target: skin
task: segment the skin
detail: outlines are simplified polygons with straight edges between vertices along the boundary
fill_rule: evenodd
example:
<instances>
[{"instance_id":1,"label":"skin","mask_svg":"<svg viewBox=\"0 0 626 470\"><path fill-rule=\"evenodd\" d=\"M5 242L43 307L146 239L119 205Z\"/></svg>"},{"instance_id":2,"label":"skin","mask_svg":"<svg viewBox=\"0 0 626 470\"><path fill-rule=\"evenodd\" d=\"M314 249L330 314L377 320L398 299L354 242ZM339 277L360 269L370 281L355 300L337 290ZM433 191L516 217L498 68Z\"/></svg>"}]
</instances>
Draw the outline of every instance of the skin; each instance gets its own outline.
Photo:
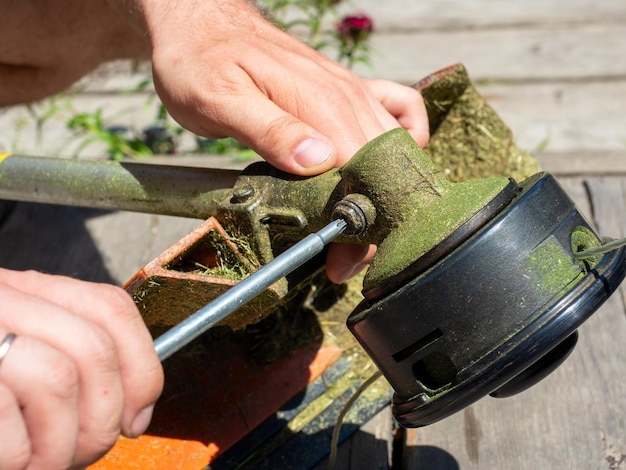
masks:
<instances>
[{"instance_id":1,"label":"skin","mask_svg":"<svg viewBox=\"0 0 626 470\"><path fill-rule=\"evenodd\" d=\"M17 272L0 268L0 296L3 300L0 310L0 338L10 331L18 334L0 367L0 459L0 469L41 468L52 469L86 465L103 455L114 443L121 432L130 437L140 435L148 426L152 408L162 389L163 373L149 334L132 300L121 288L33 272ZM82 303L76 299L89 299Z\"/></svg>"},{"instance_id":2,"label":"skin","mask_svg":"<svg viewBox=\"0 0 626 470\"><path fill-rule=\"evenodd\" d=\"M28 102L62 91L101 63L120 58L151 59L156 90L172 116L183 126L199 135L216 138L231 136L250 146L277 168L299 175L313 175L344 164L361 146L382 133L400 126L406 128L422 147L428 141L428 122L420 94L411 88L383 80L363 80L270 24L247 1L235 0L0 0L0 106ZM163 383L162 371L149 335L131 299L119 288L31 272L0 271L0 341L10 330L19 336L0 365L0 469L85 467L103 455L121 434L134 437L145 431ZM359 272L372 257L376 247L333 245L328 255L327 272L332 281L340 282Z\"/></svg>"}]
</instances>

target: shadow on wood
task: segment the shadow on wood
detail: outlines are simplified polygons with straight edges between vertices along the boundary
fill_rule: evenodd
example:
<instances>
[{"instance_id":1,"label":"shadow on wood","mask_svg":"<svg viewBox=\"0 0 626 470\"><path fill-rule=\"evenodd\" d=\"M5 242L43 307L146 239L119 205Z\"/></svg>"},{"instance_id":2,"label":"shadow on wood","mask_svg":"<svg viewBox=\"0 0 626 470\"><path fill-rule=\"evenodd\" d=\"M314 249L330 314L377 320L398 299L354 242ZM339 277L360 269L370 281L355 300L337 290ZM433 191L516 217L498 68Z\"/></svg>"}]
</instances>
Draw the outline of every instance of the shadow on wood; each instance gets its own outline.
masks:
<instances>
[{"instance_id":1,"label":"shadow on wood","mask_svg":"<svg viewBox=\"0 0 626 470\"><path fill-rule=\"evenodd\" d=\"M88 220L108 213L108 211L31 203L17 203L11 212L4 217L4 222L0 227L0 266L16 270L33 269L52 274L59 274L94 282L116 283L106 267L101 253L85 225ZM2 201L3 206L10 203Z\"/></svg>"},{"instance_id":2,"label":"shadow on wood","mask_svg":"<svg viewBox=\"0 0 626 470\"><path fill-rule=\"evenodd\" d=\"M459 470L460 466L454 456L439 447L426 445L418 445L414 446L407 446L404 451L404 463L403 468L409 468L412 470Z\"/></svg>"}]
</instances>

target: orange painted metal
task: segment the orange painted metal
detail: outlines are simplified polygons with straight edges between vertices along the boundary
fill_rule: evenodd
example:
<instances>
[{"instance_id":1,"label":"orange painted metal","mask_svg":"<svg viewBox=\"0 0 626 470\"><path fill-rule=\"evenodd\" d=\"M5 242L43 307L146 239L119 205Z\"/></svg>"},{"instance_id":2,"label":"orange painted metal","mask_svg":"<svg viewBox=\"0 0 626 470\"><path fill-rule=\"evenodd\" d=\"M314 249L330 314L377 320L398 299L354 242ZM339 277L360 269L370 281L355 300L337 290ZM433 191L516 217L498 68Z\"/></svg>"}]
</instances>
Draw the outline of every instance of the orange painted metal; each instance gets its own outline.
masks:
<instances>
[{"instance_id":1,"label":"orange painted metal","mask_svg":"<svg viewBox=\"0 0 626 470\"><path fill-rule=\"evenodd\" d=\"M103 458L89 468L93 470L133 469L138 470L178 469L201 470L275 412L341 356L341 349L333 346L322 347L311 345L276 363L262 367L244 351L239 350L235 340L226 345L222 342L207 350L223 349L225 357L192 354L185 356L184 351L177 365L166 364L166 388L156 407L152 423L146 434L137 439L120 438L112 450ZM180 367L183 361L187 361L185 367Z\"/></svg>"},{"instance_id":2,"label":"orange painted metal","mask_svg":"<svg viewBox=\"0 0 626 470\"><path fill-rule=\"evenodd\" d=\"M233 254L238 254L237 248L229 239L217 220L212 217L205 221L162 253L138 272L123 287L132 294L148 327L156 334L177 324L235 284L234 280L195 273L200 266L213 267L219 262L216 250L210 248L209 238L213 232Z\"/></svg>"},{"instance_id":3,"label":"orange painted metal","mask_svg":"<svg viewBox=\"0 0 626 470\"><path fill-rule=\"evenodd\" d=\"M216 218L211 217L173 245L133 276L124 286L127 291L132 294L144 320L155 336L176 325L200 309L236 284L236 280L211 275L211 268L236 265L243 266L243 271L252 272L257 270L224 230ZM282 284L278 282L263 292L251 302L241 307L222 322L237 330L260 320L273 311L284 295Z\"/></svg>"}]
</instances>

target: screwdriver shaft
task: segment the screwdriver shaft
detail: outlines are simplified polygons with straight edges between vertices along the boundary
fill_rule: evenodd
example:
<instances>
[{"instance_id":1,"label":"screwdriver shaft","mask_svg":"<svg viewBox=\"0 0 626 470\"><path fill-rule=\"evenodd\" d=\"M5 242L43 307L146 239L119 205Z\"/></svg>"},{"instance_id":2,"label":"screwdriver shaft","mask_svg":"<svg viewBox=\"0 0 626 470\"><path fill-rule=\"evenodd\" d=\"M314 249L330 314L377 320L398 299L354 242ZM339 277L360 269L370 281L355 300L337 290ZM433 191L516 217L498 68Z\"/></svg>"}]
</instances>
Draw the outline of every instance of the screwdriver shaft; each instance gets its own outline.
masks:
<instances>
[{"instance_id":1,"label":"screwdriver shaft","mask_svg":"<svg viewBox=\"0 0 626 470\"><path fill-rule=\"evenodd\" d=\"M322 251L323 247L346 230L346 222L340 219L332 222L317 232L309 235L284 252L269 263L181 322L156 339L154 343L156 351L161 361L167 358L225 318L238 308L251 300L273 284Z\"/></svg>"}]
</instances>

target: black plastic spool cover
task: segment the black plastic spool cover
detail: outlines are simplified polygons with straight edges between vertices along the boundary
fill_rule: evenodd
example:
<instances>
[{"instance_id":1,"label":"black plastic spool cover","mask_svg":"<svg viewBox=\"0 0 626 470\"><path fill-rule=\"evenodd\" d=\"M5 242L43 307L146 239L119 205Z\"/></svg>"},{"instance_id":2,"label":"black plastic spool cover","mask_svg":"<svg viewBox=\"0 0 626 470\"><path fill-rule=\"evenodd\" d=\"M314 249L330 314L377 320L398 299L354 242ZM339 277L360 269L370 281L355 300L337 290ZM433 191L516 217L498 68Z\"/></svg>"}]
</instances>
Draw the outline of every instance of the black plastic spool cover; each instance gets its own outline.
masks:
<instances>
[{"instance_id":1,"label":"black plastic spool cover","mask_svg":"<svg viewBox=\"0 0 626 470\"><path fill-rule=\"evenodd\" d=\"M542 173L526 180L514 200L490 222L445 258L408 281L404 286L381 298L363 301L348 318L348 327L380 369L394 389L393 414L400 424L409 427L426 426L456 412L488 394L500 397L509 396L532 386L551 372L569 355L577 340L576 328L600 307L626 276L626 252L624 248L606 254L593 269L577 282L549 290L523 275L523 268L535 249L549 239L556 239L562 248L571 254L571 235L574 230L583 227L593 230L552 176Z\"/></svg>"}]
</instances>

